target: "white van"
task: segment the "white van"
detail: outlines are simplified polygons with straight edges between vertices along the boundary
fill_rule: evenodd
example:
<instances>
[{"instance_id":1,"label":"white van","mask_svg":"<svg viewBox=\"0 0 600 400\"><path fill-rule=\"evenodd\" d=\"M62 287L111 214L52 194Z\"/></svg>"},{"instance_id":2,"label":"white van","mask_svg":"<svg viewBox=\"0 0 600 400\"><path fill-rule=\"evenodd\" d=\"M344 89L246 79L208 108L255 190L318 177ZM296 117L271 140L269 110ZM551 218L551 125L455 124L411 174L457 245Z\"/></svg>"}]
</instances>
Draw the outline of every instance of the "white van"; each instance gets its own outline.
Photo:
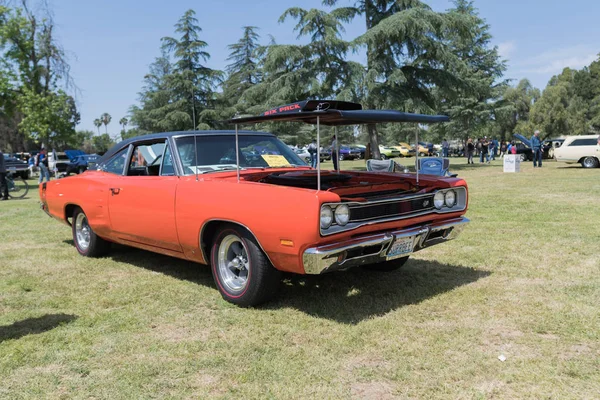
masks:
<instances>
[{"instance_id":1,"label":"white van","mask_svg":"<svg viewBox=\"0 0 600 400\"><path fill-rule=\"evenodd\" d=\"M580 136L568 136L559 148L554 149L554 156L557 161L565 162L570 164L579 163L585 168L595 168L600 166L600 146L598 141L599 137L598 135L584 135Z\"/></svg>"}]
</instances>

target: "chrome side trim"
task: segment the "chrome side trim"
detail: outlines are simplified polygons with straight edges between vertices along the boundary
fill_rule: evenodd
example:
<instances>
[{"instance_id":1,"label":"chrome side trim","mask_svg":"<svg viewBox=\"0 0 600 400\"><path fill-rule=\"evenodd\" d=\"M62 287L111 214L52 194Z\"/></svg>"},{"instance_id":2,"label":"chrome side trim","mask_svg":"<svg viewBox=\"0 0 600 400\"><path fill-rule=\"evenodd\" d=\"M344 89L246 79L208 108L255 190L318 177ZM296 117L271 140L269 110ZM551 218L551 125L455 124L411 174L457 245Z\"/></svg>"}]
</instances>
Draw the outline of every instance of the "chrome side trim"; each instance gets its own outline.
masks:
<instances>
[{"instance_id":1,"label":"chrome side trim","mask_svg":"<svg viewBox=\"0 0 600 400\"><path fill-rule=\"evenodd\" d=\"M343 242L308 248L303 254L303 265L306 274L321 274L327 272L346 269L362 265L386 261L386 254L392 244L396 239L413 237L413 252L454 239L458 236L470 221L465 216L437 223L427 224L400 230L355 238ZM359 253L355 256L347 257L351 252Z\"/></svg>"}]
</instances>

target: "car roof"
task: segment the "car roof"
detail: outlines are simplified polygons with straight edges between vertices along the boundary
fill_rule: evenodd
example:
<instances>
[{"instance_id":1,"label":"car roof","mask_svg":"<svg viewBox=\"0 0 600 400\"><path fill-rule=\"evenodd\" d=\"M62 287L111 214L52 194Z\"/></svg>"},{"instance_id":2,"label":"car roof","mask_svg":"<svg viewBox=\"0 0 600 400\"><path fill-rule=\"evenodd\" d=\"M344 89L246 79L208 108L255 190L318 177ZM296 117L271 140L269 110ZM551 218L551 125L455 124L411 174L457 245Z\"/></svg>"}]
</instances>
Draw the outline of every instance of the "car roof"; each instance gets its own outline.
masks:
<instances>
[{"instance_id":1,"label":"car roof","mask_svg":"<svg viewBox=\"0 0 600 400\"><path fill-rule=\"evenodd\" d=\"M121 149L132 143L150 141L158 139L165 139L178 136L190 136L194 135L201 136L231 136L235 135L235 130L198 130L196 131L180 131L157 133L142 135L126 139L116 144L103 155L102 155L98 161L98 165L110 158ZM273 133L245 130L238 130L238 134L246 136L250 135L275 137Z\"/></svg>"}]
</instances>

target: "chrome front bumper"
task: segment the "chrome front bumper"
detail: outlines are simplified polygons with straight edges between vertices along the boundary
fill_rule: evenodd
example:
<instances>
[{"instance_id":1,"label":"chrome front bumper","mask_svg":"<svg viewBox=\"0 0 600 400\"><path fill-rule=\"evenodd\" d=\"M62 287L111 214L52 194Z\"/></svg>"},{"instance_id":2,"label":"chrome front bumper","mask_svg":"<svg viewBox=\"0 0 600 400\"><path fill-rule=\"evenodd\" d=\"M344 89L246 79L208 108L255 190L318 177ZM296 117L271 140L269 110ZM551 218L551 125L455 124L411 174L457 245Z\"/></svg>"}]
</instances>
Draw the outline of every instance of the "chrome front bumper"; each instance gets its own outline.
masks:
<instances>
[{"instance_id":1,"label":"chrome front bumper","mask_svg":"<svg viewBox=\"0 0 600 400\"><path fill-rule=\"evenodd\" d=\"M361 237L338 243L309 248L303 253L303 265L306 274L319 274L358 266L386 261L388 252L395 241L404 238L413 238L413 252L441 243L451 240L456 238L469 221L465 216L455 219L389 232Z\"/></svg>"}]
</instances>

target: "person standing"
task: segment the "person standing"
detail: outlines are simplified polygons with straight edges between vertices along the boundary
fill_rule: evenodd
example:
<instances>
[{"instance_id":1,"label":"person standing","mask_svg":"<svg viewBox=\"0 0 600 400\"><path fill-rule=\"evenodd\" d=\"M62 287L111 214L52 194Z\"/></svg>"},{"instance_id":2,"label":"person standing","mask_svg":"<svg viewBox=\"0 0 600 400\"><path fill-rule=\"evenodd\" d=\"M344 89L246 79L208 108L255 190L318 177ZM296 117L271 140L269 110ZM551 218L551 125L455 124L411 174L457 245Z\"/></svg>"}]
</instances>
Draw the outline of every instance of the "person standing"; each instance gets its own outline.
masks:
<instances>
[{"instance_id":1,"label":"person standing","mask_svg":"<svg viewBox=\"0 0 600 400\"><path fill-rule=\"evenodd\" d=\"M533 152L533 166L536 168L539 161L539 166L541 169L542 165L542 142L539 137L541 131L537 130L536 130L530 140Z\"/></svg>"},{"instance_id":2,"label":"person standing","mask_svg":"<svg viewBox=\"0 0 600 400\"><path fill-rule=\"evenodd\" d=\"M320 155L317 155L318 150L317 148L316 139L313 139L311 143L308 146L308 151L310 155L310 159L311 165L312 168L316 168L317 164L317 157Z\"/></svg>"},{"instance_id":3,"label":"person standing","mask_svg":"<svg viewBox=\"0 0 600 400\"><path fill-rule=\"evenodd\" d=\"M507 153L507 145L505 141L503 140L501 141L500 150L500 158L503 158L506 153Z\"/></svg>"},{"instance_id":4,"label":"person standing","mask_svg":"<svg viewBox=\"0 0 600 400\"><path fill-rule=\"evenodd\" d=\"M489 144L486 136L482 139L480 139L480 141L478 145L478 147L480 147L479 157L479 161L480 163L484 163L484 159L487 159L487 155L488 147Z\"/></svg>"},{"instance_id":5,"label":"person standing","mask_svg":"<svg viewBox=\"0 0 600 400\"><path fill-rule=\"evenodd\" d=\"M473 156L475 151L475 146L473 143L473 142L472 138L469 138L467 142L466 149L468 164L474 164L473 160Z\"/></svg>"},{"instance_id":6,"label":"person standing","mask_svg":"<svg viewBox=\"0 0 600 400\"><path fill-rule=\"evenodd\" d=\"M491 160L495 160L495 153L496 147L495 143L493 139L490 139L488 143L488 149L487 160L487 164L489 164Z\"/></svg>"},{"instance_id":7,"label":"person standing","mask_svg":"<svg viewBox=\"0 0 600 400\"><path fill-rule=\"evenodd\" d=\"M448 141L444 138L442 144L442 155L444 158L448 158L449 154L449 148L450 146Z\"/></svg>"},{"instance_id":8,"label":"person standing","mask_svg":"<svg viewBox=\"0 0 600 400\"><path fill-rule=\"evenodd\" d=\"M0 150L0 187L1 191L0 192L1 194L0 201L8 200L8 186L6 178L7 174L7 171L5 163L4 156L2 150Z\"/></svg>"},{"instance_id":9,"label":"person standing","mask_svg":"<svg viewBox=\"0 0 600 400\"><path fill-rule=\"evenodd\" d=\"M334 170L338 171L338 153L339 155L338 148L338 144L336 135L334 133L331 148L331 155L334 168Z\"/></svg>"},{"instance_id":10,"label":"person standing","mask_svg":"<svg viewBox=\"0 0 600 400\"><path fill-rule=\"evenodd\" d=\"M48 167L48 157L45 149L42 149L38 155L37 164L39 168L40 175L39 177L38 184L42 183L45 176L47 183L50 179Z\"/></svg>"}]
</instances>

